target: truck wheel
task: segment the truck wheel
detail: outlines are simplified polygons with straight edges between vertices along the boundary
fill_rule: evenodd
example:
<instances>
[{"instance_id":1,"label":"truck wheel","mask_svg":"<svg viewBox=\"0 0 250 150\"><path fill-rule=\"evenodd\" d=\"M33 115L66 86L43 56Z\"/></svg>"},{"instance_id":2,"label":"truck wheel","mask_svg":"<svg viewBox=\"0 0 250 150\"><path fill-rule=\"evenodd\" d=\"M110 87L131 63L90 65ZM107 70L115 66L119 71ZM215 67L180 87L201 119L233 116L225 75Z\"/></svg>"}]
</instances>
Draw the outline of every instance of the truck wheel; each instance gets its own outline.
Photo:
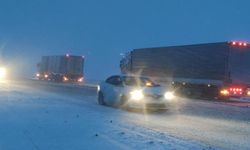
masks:
<instances>
[{"instance_id":1,"label":"truck wheel","mask_svg":"<svg viewBox=\"0 0 250 150\"><path fill-rule=\"evenodd\" d=\"M98 104L101 105L105 105L104 98L104 96L102 92L100 92L102 91L98 92Z\"/></svg>"}]
</instances>

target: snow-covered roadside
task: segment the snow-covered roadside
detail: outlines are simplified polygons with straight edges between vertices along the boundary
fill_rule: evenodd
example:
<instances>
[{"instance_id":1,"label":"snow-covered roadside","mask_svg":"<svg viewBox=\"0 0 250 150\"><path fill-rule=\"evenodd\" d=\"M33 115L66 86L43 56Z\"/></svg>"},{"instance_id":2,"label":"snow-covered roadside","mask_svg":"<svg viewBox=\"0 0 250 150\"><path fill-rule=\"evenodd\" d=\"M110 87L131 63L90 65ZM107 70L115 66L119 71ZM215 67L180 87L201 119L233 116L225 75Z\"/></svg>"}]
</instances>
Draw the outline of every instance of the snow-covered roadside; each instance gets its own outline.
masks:
<instances>
[{"instance_id":1,"label":"snow-covered roadside","mask_svg":"<svg viewBox=\"0 0 250 150\"><path fill-rule=\"evenodd\" d=\"M93 103L95 96L87 96L83 97L82 101L73 97L51 93L32 88L26 86L10 84L0 84L0 149L9 150L21 149L52 150L58 149L62 150L75 149L73 150L82 149L211 149L211 147L202 143L190 140L185 140L160 132L134 124L131 124L126 120L130 117L142 117L143 115L123 111L107 107L100 106Z\"/></svg>"}]
</instances>

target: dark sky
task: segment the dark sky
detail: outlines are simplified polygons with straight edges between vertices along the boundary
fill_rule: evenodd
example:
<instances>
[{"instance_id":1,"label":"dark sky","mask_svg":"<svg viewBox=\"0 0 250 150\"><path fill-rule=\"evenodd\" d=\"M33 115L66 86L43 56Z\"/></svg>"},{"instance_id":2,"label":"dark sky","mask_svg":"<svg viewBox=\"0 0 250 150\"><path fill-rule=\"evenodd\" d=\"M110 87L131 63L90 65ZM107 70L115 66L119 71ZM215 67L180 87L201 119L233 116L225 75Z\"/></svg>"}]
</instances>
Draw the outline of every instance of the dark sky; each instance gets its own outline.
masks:
<instances>
[{"instance_id":1,"label":"dark sky","mask_svg":"<svg viewBox=\"0 0 250 150\"><path fill-rule=\"evenodd\" d=\"M166 46L171 45L188 44L236 40L250 41L250 0L156 0L53 0L0 0L0 57L4 58L6 64L12 69L12 73L30 76L36 72L36 64L42 55L64 54L67 53L78 55L84 55L86 58L85 73L87 78L92 78L101 79L111 74L119 73L119 61L121 57L119 54L136 48Z\"/></svg>"}]
</instances>

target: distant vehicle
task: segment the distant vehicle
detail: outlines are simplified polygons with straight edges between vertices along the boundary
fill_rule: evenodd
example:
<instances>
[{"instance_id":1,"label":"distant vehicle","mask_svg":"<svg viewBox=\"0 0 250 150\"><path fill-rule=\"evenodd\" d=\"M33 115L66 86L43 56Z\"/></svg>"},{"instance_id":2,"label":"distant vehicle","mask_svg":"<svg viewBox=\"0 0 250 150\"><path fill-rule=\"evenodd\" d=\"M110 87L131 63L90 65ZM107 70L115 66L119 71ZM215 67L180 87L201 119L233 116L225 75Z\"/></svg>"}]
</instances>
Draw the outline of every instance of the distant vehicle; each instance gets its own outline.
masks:
<instances>
[{"instance_id":1,"label":"distant vehicle","mask_svg":"<svg viewBox=\"0 0 250 150\"><path fill-rule=\"evenodd\" d=\"M245 42L231 41L233 42L225 42L202 44L178 46L174 46L153 48L149 48L135 49L124 56L120 63L120 69L123 74L130 74L130 73L153 77L162 82L165 82L171 84L182 94L195 97L204 98L208 98L227 99L231 97L241 97L250 96L250 44Z\"/></svg>"},{"instance_id":2,"label":"distant vehicle","mask_svg":"<svg viewBox=\"0 0 250 150\"><path fill-rule=\"evenodd\" d=\"M84 66L84 57L82 56L72 56L68 54L60 56L43 56L41 62L37 64L38 70L38 74L37 72L36 77L40 80L46 80L64 82L70 82L68 81L75 82L83 82L84 78L83 68Z\"/></svg>"},{"instance_id":3,"label":"distant vehicle","mask_svg":"<svg viewBox=\"0 0 250 150\"><path fill-rule=\"evenodd\" d=\"M127 75L115 75L108 78L98 86L98 103L101 105L105 105L117 107L130 108L141 108L152 109L150 108L157 109L165 109L169 103L172 103L175 98L174 93L171 89L164 88L150 80L150 79L146 77Z\"/></svg>"}]
</instances>

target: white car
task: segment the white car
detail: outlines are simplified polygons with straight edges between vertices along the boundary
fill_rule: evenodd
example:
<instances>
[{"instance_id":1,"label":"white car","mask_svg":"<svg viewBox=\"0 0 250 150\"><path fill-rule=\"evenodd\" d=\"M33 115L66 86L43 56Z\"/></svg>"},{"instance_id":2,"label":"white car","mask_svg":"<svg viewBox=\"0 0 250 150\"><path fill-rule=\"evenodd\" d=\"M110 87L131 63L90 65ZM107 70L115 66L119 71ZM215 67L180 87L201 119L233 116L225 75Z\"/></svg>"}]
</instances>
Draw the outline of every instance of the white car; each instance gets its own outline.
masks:
<instances>
[{"instance_id":1,"label":"white car","mask_svg":"<svg viewBox=\"0 0 250 150\"><path fill-rule=\"evenodd\" d=\"M174 92L165 88L164 88L158 84L155 83L148 78L146 77L127 75L116 75L109 77L106 81L102 82L98 87L98 103L101 105L105 105L118 107L135 108L146 108L146 109L150 108L165 109L168 104L171 103L175 99Z\"/></svg>"}]
</instances>

